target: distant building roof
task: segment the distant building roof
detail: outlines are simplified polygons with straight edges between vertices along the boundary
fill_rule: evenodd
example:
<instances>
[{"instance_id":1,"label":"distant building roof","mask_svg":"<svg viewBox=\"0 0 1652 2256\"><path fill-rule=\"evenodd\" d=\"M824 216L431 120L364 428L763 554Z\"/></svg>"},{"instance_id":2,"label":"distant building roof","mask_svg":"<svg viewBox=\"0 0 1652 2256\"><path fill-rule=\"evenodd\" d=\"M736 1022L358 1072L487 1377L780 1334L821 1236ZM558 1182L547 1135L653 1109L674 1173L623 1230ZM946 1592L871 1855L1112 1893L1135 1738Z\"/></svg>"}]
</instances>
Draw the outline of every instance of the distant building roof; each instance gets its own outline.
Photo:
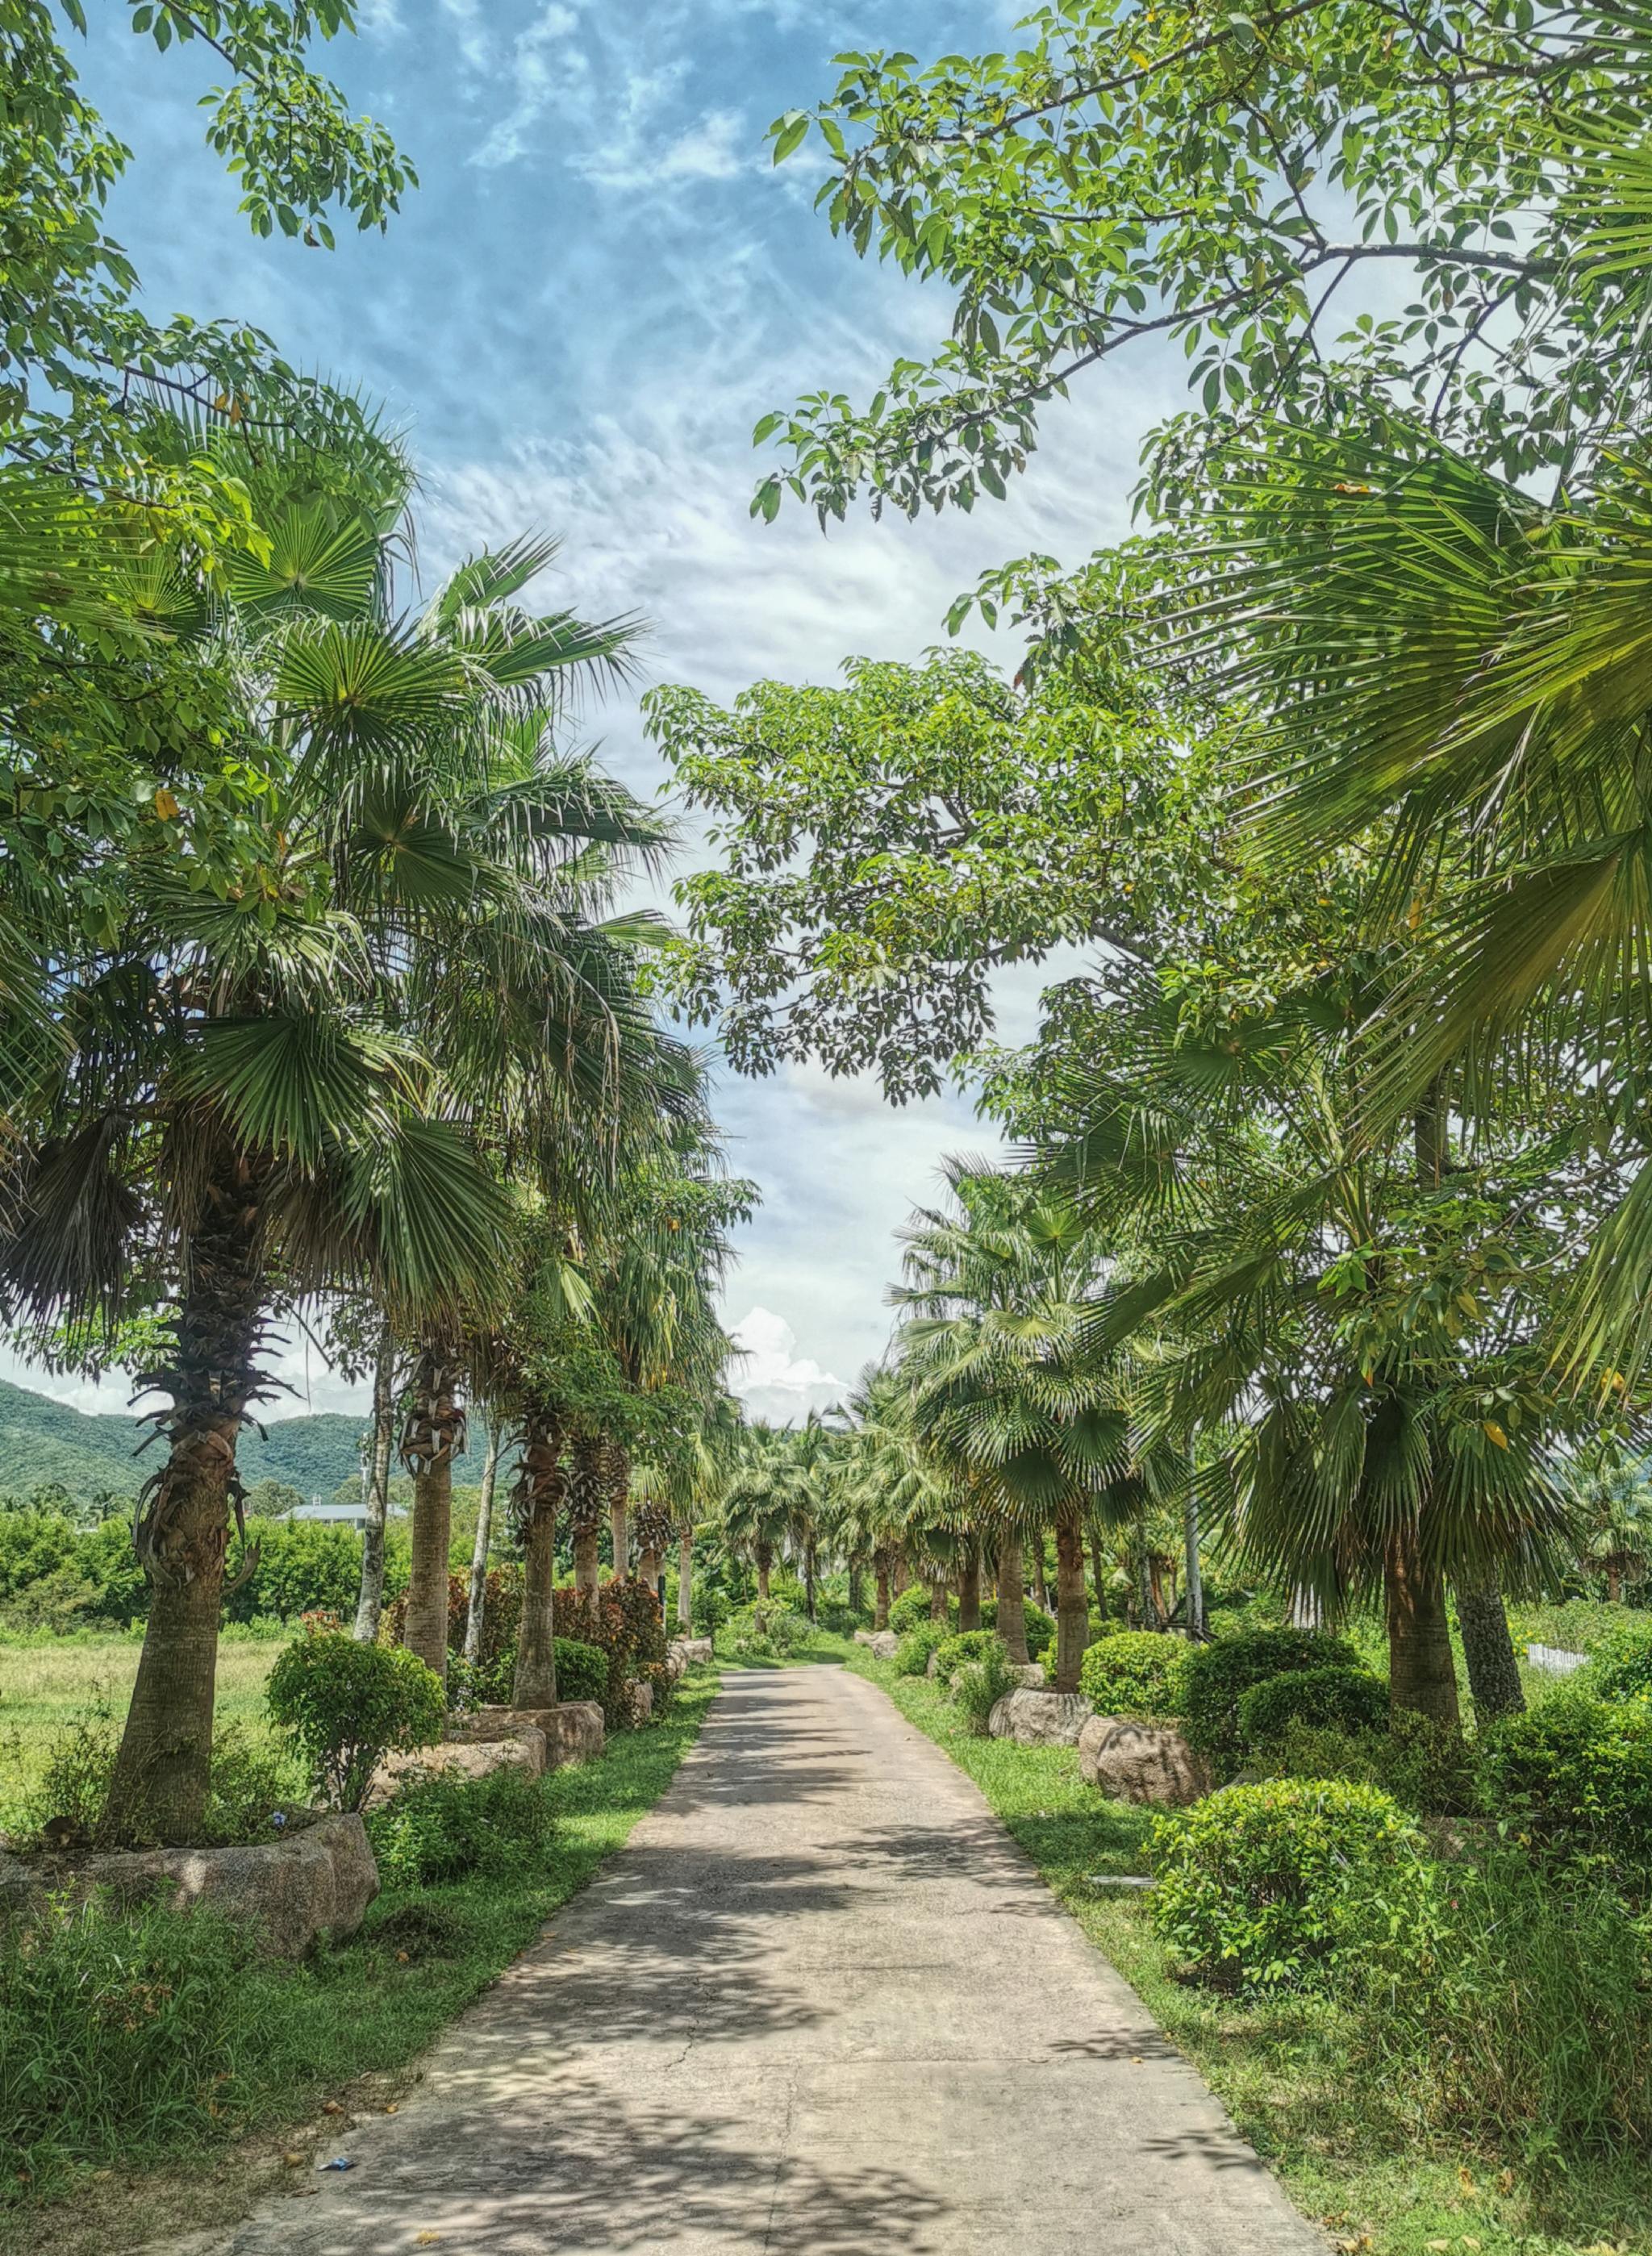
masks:
<instances>
[{"instance_id":1,"label":"distant building roof","mask_svg":"<svg viewBox=\"0 0 1652 2256\"><path fill-rule=\"evenodd\" d=\"M329 1502L309 1504L293 1507L284 1517L292 1521L307 1521L351 1525L358 1527L364 1525L368 1515L359 1504L342 1505ZM393 1519L406 1517L402 1508L392 1505L387 1517Z\"/></svg>"}]
</instances>

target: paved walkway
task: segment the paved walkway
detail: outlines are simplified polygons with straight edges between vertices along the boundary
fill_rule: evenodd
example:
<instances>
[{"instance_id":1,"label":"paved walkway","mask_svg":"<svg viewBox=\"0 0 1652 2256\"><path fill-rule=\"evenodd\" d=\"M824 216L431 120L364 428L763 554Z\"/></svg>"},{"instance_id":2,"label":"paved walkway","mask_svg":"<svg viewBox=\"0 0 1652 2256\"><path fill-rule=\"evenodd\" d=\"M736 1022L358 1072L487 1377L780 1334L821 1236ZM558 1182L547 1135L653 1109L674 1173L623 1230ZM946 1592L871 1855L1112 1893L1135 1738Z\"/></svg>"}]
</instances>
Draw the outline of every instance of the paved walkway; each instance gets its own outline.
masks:
<instances>
[{"instance_id":1,"label":"paved walkway","mask_svg":"<svg viewBox=\"0 0 1652 2256\"><path fill-rule=\"evenodd\" d=\"M419 2246L491 2256L1323 2256L1326 2243L1295 2211L1196 2076L1051 1896L966 1779L866 1681L836 1668L732 1674L668 1793L583 1895L434 2050L425 2080L398 2113L350 2134L358 2167L312 2198L278 2200L225 2244L237 2256L393 2256Z\"/></svg>"}]
</instances>

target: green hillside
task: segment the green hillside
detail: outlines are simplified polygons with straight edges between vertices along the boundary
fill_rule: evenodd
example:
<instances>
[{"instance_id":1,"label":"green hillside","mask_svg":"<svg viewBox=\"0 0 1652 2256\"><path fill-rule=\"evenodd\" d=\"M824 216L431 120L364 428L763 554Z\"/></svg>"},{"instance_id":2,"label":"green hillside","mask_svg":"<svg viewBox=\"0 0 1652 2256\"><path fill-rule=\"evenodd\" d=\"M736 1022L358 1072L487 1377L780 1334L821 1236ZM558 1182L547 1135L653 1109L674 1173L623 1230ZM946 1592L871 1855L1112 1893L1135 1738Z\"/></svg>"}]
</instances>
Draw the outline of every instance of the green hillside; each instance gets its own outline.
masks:
<instances>
[{"instance_id":1,"label":"green hillside","mask_svg":"<svg viewBox=\"0 0 1652 2256\"><path fill-rule=\"evenodd\" d=\"M59 1483L77 1498L89 1498L102 1491L134 1495L155 1461L156 1444L140 1458L133 1453L151 1428L119 1414L88 1414L19 1386L0 1381L0 1494L24 1499L44 1484ZM336 1413L302 1415L270 1423L265 1440L251 1429L244 1435L237 1456L247 1485L268 1477L286 1481L307 1496L328 1497L340 1482L358 1474L361 1420Z\"/></svg>"}]
</instances>

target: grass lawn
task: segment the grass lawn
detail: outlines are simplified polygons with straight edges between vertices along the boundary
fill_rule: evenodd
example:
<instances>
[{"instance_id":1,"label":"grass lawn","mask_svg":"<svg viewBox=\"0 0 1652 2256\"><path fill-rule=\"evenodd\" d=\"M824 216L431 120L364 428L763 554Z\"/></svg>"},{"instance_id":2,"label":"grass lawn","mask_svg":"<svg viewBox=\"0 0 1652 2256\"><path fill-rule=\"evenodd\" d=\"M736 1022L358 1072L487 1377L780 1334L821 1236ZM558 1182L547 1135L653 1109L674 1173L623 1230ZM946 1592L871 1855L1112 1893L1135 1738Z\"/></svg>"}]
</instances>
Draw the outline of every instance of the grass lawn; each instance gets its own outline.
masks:
<instances>
[{"instance_id":1,"label":"grass lawn","mask_svg":"<svg viewBox=\"0 0 1652 2256\"><path fill-rule=\"evenodd\" d=\"M1168 1978L1141 1894L1096 1886L1097 1878L1147 1872L1148 1814L1102 1798L1081 1781L1074 1750L1034 1748L971 1737L955 1710L927 1680L899 1677L861 1648L834 1640L847 1666L882 1687L902 1713L964 1769L1094 1942L1131 1982L1157 2020L1224 2100L1241 2131L1277 2171L1306 2215L1324 2223L1345 2248L1372 2256L1439 2256L1446 2250L1474 2256L1604 2256L1604 2251L1652 2251L1652 2168L1604 2174L1574 2168L1540 2178L1516 2155L1419 2148L1397 2112L1404 2095L1348 2076L1346 2019L1331 2006L1305 1999L1255 2009Z\"/></svg>"},{"instance_id":2,"label":"grass lawn","mask_svg":"<svg viewBox=\"0 0 1652 2256\"><path fill-rule=\"evenodd\" d=\"M329 2135L329 2100L347 2116L392 2104L417 2054L534 1938L546 1919L582 1887L660 1795L697 1733L718 1685L711 1670L695 1670L684 1682L665 1718L642 1731L616 1735L599 1760L554 1773L546 1785L558 1823L545 1865L529 1876L384 1893L351 1943L297 1966L264 1965L247 1978L235 2068L187 2140L159 2154L107 2149L90 2137L45 2187L20 2187L9 2170L1 2189L0 2256L50 2249L54 2256L113 2256L152 2239L165 2245L187 2231L231 2222L293 2170L280 2157Z\"/></svg>"},{"instance_id":3,"label":"grass lawn","mask_svg":"<svg viewBox=\"0 0 1652 2256\"><path fill-rule=\"evenodd\" d=\"M78 1637L0 1643L0 1832L20 1796L37 1777L53 1738L72 1724L105 1710L118 1719L125 1714L138 1662L141 1639L117 1635L95 1639ZM216 1714L219 1724L240 1724L253 1737L266 1734L263 1689L270 1669L291 1632L278 1638L230 1638L221 1642L218 1661Z\"/></svg>"}]
</instances>

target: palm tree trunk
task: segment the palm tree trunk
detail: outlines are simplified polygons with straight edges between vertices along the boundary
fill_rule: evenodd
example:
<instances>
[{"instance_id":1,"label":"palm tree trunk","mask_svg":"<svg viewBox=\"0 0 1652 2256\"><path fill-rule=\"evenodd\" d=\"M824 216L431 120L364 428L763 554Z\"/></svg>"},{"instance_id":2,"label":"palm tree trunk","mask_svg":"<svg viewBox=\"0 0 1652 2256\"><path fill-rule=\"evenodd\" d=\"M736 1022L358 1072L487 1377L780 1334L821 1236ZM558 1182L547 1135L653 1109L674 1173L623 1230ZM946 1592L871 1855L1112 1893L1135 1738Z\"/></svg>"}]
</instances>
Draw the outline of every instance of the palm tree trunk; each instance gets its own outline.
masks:
<instances>
[{"instance_id":1,"label":"palm tree trunk","mask_svg":"<svg viewBox=\"0 0 1652 2256\"><path fill-rule=\"evenodd\" d=\"M861 1610L863 1590L863 1569L858 1558L851 1558L847 1566L848 1604L851 1611L858 1616Z\"/></svg>"},{"instance_id":2,"label":"palm tree trunk","mask_svg":"<svg viewBox=\"0 0 1652 2256\"><path fill-rule=\"evenodd\" d=\"M1098 1612L1106 1613L1106 1604L1104 1595L1108 1589L1108 1579L1100 1535L1092 1526L1089 1533L1089 1554L1093 1591Z\"/></svg>"},{"instance_id":3,"label":"palm tree trunk","mask_svg":"<svg viewBox=\"0 0 1652 2256\"><path fill-rule=\"evenodd\" d=\"M1614 1561L1609 1560L1606 1566L1608 1603L1618 1604L1621 1594L1621 1582L1620 1570Z\"/></svg>"},{"instance_id":4,"label":"palm tree trunk","mask_svg":"<svg viewBox=\"0 0 1652 2256\"><path fill-rule=\"evenodd\" d=\"M773 1560L772 1549L766 1546L759 1546L755 1554L758 1584L758 1597L759 1604L767 1604L770 1595L770 1579Z\"/></svg>"},{"instance_id":5,"label":"palm tree trunk","mask_svg":"<svg viewBox=\"0 0 1652 2256\"><path fill-rule=\"evenodd\" d=\"M1088 1642L1088 1609L1085 1587L1084 1529L1077 1501L1066 1503L1059 1510L1055 1524L1057 1634L1055 1688L1065 1692L1077 1692L1082 1659Z\"/></svg>"},{"instance_id":6,"label":"palm tree trunk","mask_svg":"<svg viewBox=\"0 0 1652 2256\"><path fill-rule=\"evenodd\" d=\"M599 1576L599 1538L603 1505L603 1444L588 1435L575 1438L572 1451L572 1471L568 1502L573 1545L575 1586L578 1592L590 1595L597 1590Z\"/></svg>"},{"instance_id":7,"label":"palm tree trunk","mask_svg":"<svg viewBox=\"0 0 1652 2256\"><path fill-rule=\"evenodd\" d=\"M694 1536L692 1526L685 1526L679 1530L678 1540L679 1568L679 1586L677 1602L677 1618L679 1628L686 1633L692 1630L691 1586L692 1583Z\"/></svg>"},{"instance_id":8,"label":"palm tree trunk","mask_svg":"<svg viewBox=\"0 0 1652 2256\"><path fill-rule=\"evenodd\" d=\"M630 1569L629 1519L630 1454L619 1445L611 1444L605 1452L613 1576L617 1579L625 1579Z\"/></svg>"},{"instance_id":9,"label":"palm tree trunk","mask_svg":"<svg viewBox=\"0 0 1652 2256\"><path fill-rule=\"evenodd\" d=\"M453 1459L464 1447L465 1417L457 1399L459 1375L451 1342L434 1338L423 1345L414 1377L407 1422L401 1442L402 1460L413 1478L412 1558L404 1644L446 1681L448 1654Z\"/></svg>"},{"instance_id":10,"label":"palm tree trunk","mask_svg":"<svg viewBox=\"0 0 1652 2256\"><path fill-rule=\"evenodd\" d=\"M1043 1538L1041 1532L1034 1553L1034 1593L1035 1601L1041 1611L1048 1614L1051 1611L1047 1577Z\"/></svg>"},{"instance_id":11,"label":"palm tree trunk","mask_svg":"<svg viewBox=\"0 0 1652 2256\"><path fill-rule=\"evenodd\" d=\"M515 1509L525 1541L524 1592L512 1700L518 1709L545 1709L557 1704L554 1613L556 1521L567 1485L560 1465L564 1439L561 1419L555 1412L538 1406L530 1414L524 1436L521 1467L516 1485Z\"/></svg>"},{"instance_id":12,"label":"palm tree trunk","mask_svg":"<svg viewBox=\"0 0 1652 2256\"><path fill-rule=\"evenodd\" d=\"M891 1565L886 1555L879 1552L874 1559L875 1589L874 1612L874 1632L887 1629L891 1601Z\"/></svg>"},{"instance_id":13,"label":"palm tree trunk","mask_svg":"<svg viewBox=\"0 0 1652 2256\"><path fill-rule=\"evenodd\" d=\"M231 1149L219 1149L207 1174L200 1216L188 1244L186 1279L173 1330L170 1367L157 1379L173 1397L173 1407L158 1421L169 1450L140 1510L134 1540L153 1590L132 1697L99 1827L100 1841L115 1845L138 1837L187 1844L198 1834L209 1790L217 1646L238 1433L258 1388L256 1364L265 1284L260 1189L247 1163Z\"/></svg>"},{"instance_id":14,"label":"palm tree trunk","mask_svg":"<svg viewBox=\"0 0 1652 2256\"><path fill-rule=\"evenodd\" d=\"M816 1546L812 1537L806 1540L804 1549L804 1572L807 1615L812 1625L816 1619L815 1577L816 1574Z\"/></svg>"},{"instance_id":15,"label":"palm tree trunk","mask_svg":"<svg viewBox=\"0 0 1652 2256\"><path fill-rule=\"evenodd\" d=\"M487 1565L491 1546L494 1498L499 1451L499 1432L497 1420L490 1425L480 1485L477 1519L469 1578L464 1650L465 1660L474 1665L479 1658L484 1617Z\"/></svg>"},{"instance_id":16,"label":"palm tree trunk","mask_svg":"<svg viewBox=\"0 0 1652 2256\"><path fill-rule=\"evenodd\" d=\"M1133 1528L1131 1540L1139 1627L1146 1631L1160 1627L1160 1617L1154 1586L1154 1569L1147 1540L1145 1521L1137 1521Z\"/></svg>"},{"instance_id":17,"label":"palm tree trunk","mask_svg":"<svg viewBox=\"0 0 1652 2256\"><path fill-rule=\"evenodd\" d=\"M1023 1548L1020 1539L1005 1535L999 1540L997 1569L997 1632L1006 1647L1011 1661L1026 1667L1030 1660L1027 1644L1023 1573Z\"/></svg>"},{"instance_id":18,"label":"palm tree trunk","mask_svg":"<svg viewBox=\"0 0 1652 2256\"><path fill-rule=\"evenodd\" d=\"M1198 1507L1196 1494L1190 1484L1183 1516L1186 1603L1184 1625L1186 1637L1190 1640L1201 1639L1204 1633L1204 1619Z\"/></svg>"},{"instance_id":19,"label":"palm tree trunk","mask_svg":"<svg viewBox=\"0 0 1652 2256\"><path fill-rule=\"evenodd\" d=\"M377 1639L383 1607L390 1465L394 1437L394 1380L395 1343L391 1324L385 1320L381 1328L374 1368L371 1455L366 1498L366 1523L364 1530L362 1576L354 1632L357 1641L372 1642Z\"/></svg>"},{"instance_id":20,"label":"palm tree trunk","mask_svg":"<svg viewBox=\"0 0 1652 2256\"><path fill-rule=\"evenodd\" d=\"M980 1625L981 1604L980 1596L981 1573L981 1557L978 1545L971 1545L966 1553L958 1574L958 1626L960 1632L979 1630Z\"/></svg>"},{"instance_id":21,"label":"palm tree trunk","mask_svg":"<svg viewBox=\"0 0 1652 2256\"><path fill-rule=\"evenodd\" d=\"M1438 1570L1424 1568L1418 1555L1415 1535L1408 1533L1392 1539L1386 1566L1387 1611L1390 1654L1390 1701L1394 1714L1412 1713L1451 1729L1458 1729L1460 1719L1457 1682L1445 1606L1444 1580Z\"/></svg>"},{"instance_id":22,"label":"palm tree trunk","mask_svg":"<svg viewBox=\"0 0 1652 2256\"><path fill-rule=\"evenodd\" d=\"M1526 1703L1502 1595L1495 1576L1488 1574L1478 1578L1456 1577L1455 1597L1476 1718L1482 1728L1500 1716L1523 1712Z\"/></svg>"},{"instance_id":23,"label":"palm tree trunk","mask_svg":"<svg viewBox=\"0 0 1652 2256\"><path fill-rule=\"evenodd\" d=\"M950 1594L947 1581L940 1576L930 1576L929 1581L929 1614L931 1621L943 1625L947 1623L949 1613L949 1601Z\"/></svg>"}]
</instances>

